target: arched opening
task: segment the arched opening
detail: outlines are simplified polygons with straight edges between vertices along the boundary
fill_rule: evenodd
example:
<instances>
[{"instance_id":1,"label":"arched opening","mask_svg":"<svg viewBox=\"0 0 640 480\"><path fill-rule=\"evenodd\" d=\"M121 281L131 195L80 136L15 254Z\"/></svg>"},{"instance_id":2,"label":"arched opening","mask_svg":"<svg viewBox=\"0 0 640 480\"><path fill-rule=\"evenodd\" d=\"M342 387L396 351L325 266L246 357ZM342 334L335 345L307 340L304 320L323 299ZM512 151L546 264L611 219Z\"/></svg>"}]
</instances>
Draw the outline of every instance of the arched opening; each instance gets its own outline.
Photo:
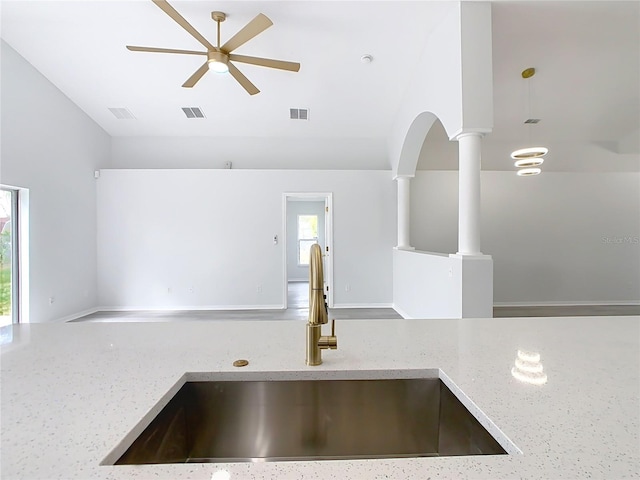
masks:
<instances>
[{"instance_id":1,"label":"arched opening","mask_svg":"<svg viewBox=\"0 0 640 480\"><path fill-rule=\"evenodd\" d=\"M396 171L396 176L414 176L418 162L419 156L428 133L434 123L438 120L437 116L430 112L422 112L412 122L406 134L400 154Z\"/></svg>"},{"instance_id":2,"label":"arched opening","mask_svg":"<svg viewBox=\"0 0 640 480\"><path fill-rule=\"evenodd\" d=\"M478 231L481 132L474 131L457 134L455 143L450 141L445 127L432 112L423 112L413 120L403 142L396 175L398 187L398 244L393 254L394 272L394 307L404 318L442 318L491 317L493 305L493 265L491 257L480 253Z\"/></svg>"},{"instance_id":3,"label":"arched opening","mask_svg":"<svg viewBox=\"0 0 640 480\"><path fill-rule=\"evenodd\" d=\"M418 158L415 175L412 181L410 212L411 245L421 251L454 253L457 249L458 221L458 143L450 140L440 120L436 119L425 137ZM438 198L437 205L433 205L433 198ZM430 203L429 208L425 208L426 203Z\"/></svg>"},{"instance_id":4,"label":"arched opening","mask_svg":"<svg viewBox=\"0 0 640 480\"><path fill-rule=\"evenodd\" d=\"M450 140L444 127L440 120L436 119L427 133L419 153L416 170L458 170L458 147L457 142Z\"/></svg>"}]
</instances>

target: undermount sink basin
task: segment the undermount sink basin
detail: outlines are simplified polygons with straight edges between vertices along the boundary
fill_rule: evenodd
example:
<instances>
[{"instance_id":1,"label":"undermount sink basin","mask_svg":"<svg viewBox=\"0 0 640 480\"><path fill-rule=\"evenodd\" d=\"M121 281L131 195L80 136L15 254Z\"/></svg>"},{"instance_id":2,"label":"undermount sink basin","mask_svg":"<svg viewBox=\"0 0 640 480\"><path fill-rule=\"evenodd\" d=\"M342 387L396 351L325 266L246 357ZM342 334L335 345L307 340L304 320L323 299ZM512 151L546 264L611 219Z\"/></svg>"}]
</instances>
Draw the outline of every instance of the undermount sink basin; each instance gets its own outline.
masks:
<instances>
[{"instance_id":1,"label":"undermount sink basin","mask_svg":"<svg viewBox=\"0 0 640 480\"><path fill-rule=\"evenodd\" d=\"M317 460L499 454L507 453L439 378L405 378L401 379L204 381L187 381L129 446L122 444L117 460L105 463L120 465L127 464Z\"/></svg>"}]
</instances>

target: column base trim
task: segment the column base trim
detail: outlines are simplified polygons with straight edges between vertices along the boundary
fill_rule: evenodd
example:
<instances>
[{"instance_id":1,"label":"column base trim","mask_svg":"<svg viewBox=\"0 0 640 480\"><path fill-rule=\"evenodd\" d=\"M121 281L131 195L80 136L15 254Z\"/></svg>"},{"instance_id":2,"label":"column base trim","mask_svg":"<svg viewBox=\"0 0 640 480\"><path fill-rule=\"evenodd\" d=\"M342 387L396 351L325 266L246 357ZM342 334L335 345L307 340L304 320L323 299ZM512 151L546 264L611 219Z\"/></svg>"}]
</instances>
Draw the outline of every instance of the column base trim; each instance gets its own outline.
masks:
<instances>
[{"instance_id":1,"label":"column base trim","mask_svg":"<svg viewBox=\"0 0 640 480\"><path fill-rule=\"evenodd\" d=\"M458 252L454 254L449 254L449 257L454 258L469 258L474 259L472 258L483 259L490 259L493 257L490 255L481 253L462 253Z\"/></svg>"}]
</instances>

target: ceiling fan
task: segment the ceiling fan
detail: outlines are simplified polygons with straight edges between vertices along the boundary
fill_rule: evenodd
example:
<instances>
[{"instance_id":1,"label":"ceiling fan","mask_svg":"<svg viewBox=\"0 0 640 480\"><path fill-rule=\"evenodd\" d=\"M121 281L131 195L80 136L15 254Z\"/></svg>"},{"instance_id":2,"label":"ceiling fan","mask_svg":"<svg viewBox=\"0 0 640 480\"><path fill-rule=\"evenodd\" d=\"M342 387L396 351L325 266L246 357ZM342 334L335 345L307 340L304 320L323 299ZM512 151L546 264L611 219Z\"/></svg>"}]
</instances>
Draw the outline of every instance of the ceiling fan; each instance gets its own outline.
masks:
<instances>
[{"instance_id":1,"label":"ceiling fan","mask_svg":"<svg viewBox=\"0 0 640 480\"><path fill-rule=\"evenodd\" d=\"M199 81L208 70L212 70L218 73L230 73L250 95L258 94L260 90L243 75L231 61L297 72L301 68L299 63L256 57L233 54L233 51L265 30L273 24L271 20L263 14L259 14L232 37L224 45L220 46L220 23L226 20L226 15L222 12L215 11L211 13L212 18L217 24L217 46L213 45L203 36L165 0L152 0L153 2L204 46L208 50L204 52L197 51L149 47L131 46L127 45L127 49L133 51L195 55L207 56L207 61L189 77L182 87L191 88Z\"/></svg>"}]
</instances>

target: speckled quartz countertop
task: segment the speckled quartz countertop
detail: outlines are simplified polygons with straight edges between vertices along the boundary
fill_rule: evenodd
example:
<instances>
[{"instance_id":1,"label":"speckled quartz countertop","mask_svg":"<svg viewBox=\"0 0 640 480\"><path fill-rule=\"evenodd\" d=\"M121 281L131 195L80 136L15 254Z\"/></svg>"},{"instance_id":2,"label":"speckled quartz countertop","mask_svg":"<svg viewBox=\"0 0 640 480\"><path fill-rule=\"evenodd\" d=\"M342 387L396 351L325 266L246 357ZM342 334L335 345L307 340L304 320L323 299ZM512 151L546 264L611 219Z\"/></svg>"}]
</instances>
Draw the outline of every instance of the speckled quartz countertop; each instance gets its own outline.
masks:
<instances>
[{"instance_id":1,"label":"speckled quartz countertop","mask_svg":"<svg viewBox=\"0 0 640 480\"><path fill-rule=\"evenodd\" d=\"M1 371L1 479L187 479L210 480L215 472L224 469L232 479L475 479L640 478L640 317L545 318L437 320L347 320L338 322L339 350L323 352L324 363L318 367L305 367L305 325L297 321L234 321L158 323L85 323L24 325L2 329ZM292 377L314 375L343 378L353 372L366 376L400 376L438 368L492 421L502 437L514 443L521 452L508 455L370 460L121 466L99 465L129 432L187 372L209 372L210 377L246 375ZM511 374L519 350L538 353L548 381L542 385L526 384ZM233 360L246 357L251 364L241 369L232 367Z\"/></svg>"}]
</instances>

